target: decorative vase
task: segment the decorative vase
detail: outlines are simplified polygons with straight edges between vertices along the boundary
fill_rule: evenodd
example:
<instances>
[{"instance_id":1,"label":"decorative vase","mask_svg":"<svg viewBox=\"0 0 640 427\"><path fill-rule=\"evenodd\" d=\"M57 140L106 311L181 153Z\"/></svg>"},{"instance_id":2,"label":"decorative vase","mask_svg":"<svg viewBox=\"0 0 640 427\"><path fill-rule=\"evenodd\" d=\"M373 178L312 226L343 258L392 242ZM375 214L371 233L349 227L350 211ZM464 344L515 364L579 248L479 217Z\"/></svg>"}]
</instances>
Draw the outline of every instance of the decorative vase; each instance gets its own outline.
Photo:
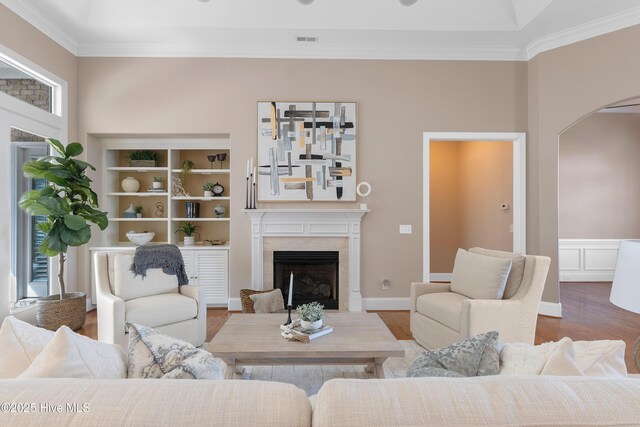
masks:
<instances>
[{"instance_id":1,"label":"decorative vase","mask_svg":"<svg viewBox=\"0 0 640 427\"><path fill-rule=\"evenodd\" d=\"M135 209L133 204L129 204L131 205L124 211L123 216L125 218L136 218L136 214Z\"/></svg>"},{"instance_id":2,"label":"decorative vase","mask_svg":"<svg viewBox=\"0 0 640 427\"><path fill-rule=\"evenodd\" d=\"M226 208L223 206L219 204L217 204L214 208L214 212L217 218L219 218L223 217L226 212Z\"/></svg>"},{"instance_id":3,"label":"decorative vase","mask_svg":"<svg viewBox=\"0 0 640 427\"><path fill-rule=\"evenodd\" d=\"M195 245L195 237L193 236L185 236L184 239L184 245L187 246L191 246Z\"/></svg>"},{"instance_id":4,"label":"decorative vase","mask_svg":"<svg viewBox=\"0 0 640 427\"><path fill-rule=\"evenodd\" d=\"M160 182L154 181L152 184L152 188L155 189L162 189L162 182Z\"/></svg>"},{"instance_id":5,"label":"decorative vase","mask_svg":"<svg viewBox=\"0 0 640 427\"><path fill-rule=\"evenodd\" d=\"M136 213L136 218L142 218L142 213Z\"/></svg>"},{"instance_id":6,"label":"decorative vase","mask_svg":"<svg viewBox=\"0 0 640 427\"><path fill-rule=\"evenodd\" d=\"M312 322L306 321L301 319L301 328L305 330L312 330L319 329L321 328L323 323L323 319L318 320L314 322Z\"/></svg>"},{"instance_id":7,"label":"decorative vase","mask_svg":"<svg viewBox=\"0 0 640 427\"><path fill-rule=\"evenodd\" d=\"M126 177L121 183L122 188L125 192L129 193L133 193L137 192L140 187L140 183L136 178L132 177Z\"/></svg>"},{"instance_id":8,"label":"decorative vase","mask_svg":"<svg viewBox=\"0 0 640 427\"><path fill-rule=\"evenodd\" d=\"M213 192L211 191L204 191L204 197L213 197Z\"/></svg>"}]
</instances>

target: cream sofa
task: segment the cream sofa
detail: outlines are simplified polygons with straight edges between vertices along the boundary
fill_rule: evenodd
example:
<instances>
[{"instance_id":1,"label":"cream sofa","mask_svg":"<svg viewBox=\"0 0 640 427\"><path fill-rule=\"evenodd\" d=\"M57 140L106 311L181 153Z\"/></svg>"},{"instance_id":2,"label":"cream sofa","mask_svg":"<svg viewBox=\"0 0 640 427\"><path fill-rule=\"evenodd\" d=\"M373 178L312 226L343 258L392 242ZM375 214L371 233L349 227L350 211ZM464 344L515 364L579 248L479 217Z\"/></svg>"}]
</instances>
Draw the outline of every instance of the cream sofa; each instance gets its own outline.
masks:
<instances>
[{"instance_id":1,"label":"cream sofa","mask_svg":"<svg viewBox=\"0 0 640 427\"><path fill-rule=\"evenodd\" d=\"M565 426L640 426L640 380L544 376L530 377L488 376L469 378L415 378L368 380L332 380L325 383L313 400L314 408L303 391L290 384L270 382L234 380L146 380L134 379L112 380L47 379L0 380L0 425L9 426L45 425L50 426L179 426L276 426L281 427L368 426Z\"/></svg>"}]
</instances>

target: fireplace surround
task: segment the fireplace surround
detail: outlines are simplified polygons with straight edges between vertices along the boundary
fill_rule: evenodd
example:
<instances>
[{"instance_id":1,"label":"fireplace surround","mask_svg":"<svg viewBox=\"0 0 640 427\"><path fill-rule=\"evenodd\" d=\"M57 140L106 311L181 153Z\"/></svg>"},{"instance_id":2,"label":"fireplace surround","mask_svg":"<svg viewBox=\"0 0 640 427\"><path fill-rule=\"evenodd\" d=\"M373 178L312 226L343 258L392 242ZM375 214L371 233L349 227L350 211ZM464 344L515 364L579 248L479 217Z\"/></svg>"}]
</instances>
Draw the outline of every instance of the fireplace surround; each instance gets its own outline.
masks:
<instances>
[{"instance_id":1,"label":"fireplace surround","mask_svg":"<svg viewBox=\"0 0 640 427\"><path fill-rule=\"evenodd\" d=\"M273 252L278 251L339 251L339 299L338 308L342 310L362 311L362 298L360 290L360 229L362 217L370 210L352 209L251 209L243 211L251 218L251 249L252 289L261 290L273 289Z\"/></svg>"}]
</instances>

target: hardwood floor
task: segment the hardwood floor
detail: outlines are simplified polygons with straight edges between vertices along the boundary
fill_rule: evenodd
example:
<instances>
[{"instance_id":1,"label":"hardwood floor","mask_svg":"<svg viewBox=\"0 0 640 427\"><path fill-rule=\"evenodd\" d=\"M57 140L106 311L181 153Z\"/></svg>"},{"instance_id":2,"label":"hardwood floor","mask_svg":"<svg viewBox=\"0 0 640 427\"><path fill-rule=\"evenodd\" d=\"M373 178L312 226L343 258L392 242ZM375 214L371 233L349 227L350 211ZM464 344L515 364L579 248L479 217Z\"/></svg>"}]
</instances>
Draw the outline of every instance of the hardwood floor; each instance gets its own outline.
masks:
<instances>
[{"instance_id":1,"label":"hardwood floor","mask_svg":"<svg viewBox=\"0 0 640 427\"><path fill-rule=\"evenodd\" d=\"M556 341L566 336L576 340L619 339L626 342L627 347L625 360L630 373L637 373L631 355L631 350L634 342L640 335L640 316L617 307L609 302L611 283L604 282L600 283L561 283L560 292L564 318L560 319L539 315L536 333L536 344L551 341ZM398 340L413 339L409 329L409 311L375 311ZM229 312L225 309L209 308L207 315L207 342L213 337L233 312ZM87 322L78 332L93 338L97 338L97 323L95 309L87 314Z\"/></svg>"}]
</instances>

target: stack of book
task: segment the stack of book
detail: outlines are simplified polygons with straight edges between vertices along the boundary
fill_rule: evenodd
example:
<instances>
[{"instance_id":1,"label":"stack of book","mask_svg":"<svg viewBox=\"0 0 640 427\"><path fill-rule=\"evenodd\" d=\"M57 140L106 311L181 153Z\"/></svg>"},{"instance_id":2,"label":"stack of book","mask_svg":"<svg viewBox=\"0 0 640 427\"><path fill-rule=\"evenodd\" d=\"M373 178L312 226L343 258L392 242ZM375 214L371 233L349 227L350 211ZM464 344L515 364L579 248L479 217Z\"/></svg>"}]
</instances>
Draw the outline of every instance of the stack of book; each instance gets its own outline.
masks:
<instances>
[{"instance_id":1,"label":"stack of book","mask_svg":"<svg viewBox=\"0 0 640 427\"><path fill-rule=\"evenodd\" d=\"M291 332L296 334L308 337L309 340L311 340L333 332L333 327L328 325L324 325L318 329L309 330L303 329L299 325L292 327Z\"/></svg>"}]
</instances>

